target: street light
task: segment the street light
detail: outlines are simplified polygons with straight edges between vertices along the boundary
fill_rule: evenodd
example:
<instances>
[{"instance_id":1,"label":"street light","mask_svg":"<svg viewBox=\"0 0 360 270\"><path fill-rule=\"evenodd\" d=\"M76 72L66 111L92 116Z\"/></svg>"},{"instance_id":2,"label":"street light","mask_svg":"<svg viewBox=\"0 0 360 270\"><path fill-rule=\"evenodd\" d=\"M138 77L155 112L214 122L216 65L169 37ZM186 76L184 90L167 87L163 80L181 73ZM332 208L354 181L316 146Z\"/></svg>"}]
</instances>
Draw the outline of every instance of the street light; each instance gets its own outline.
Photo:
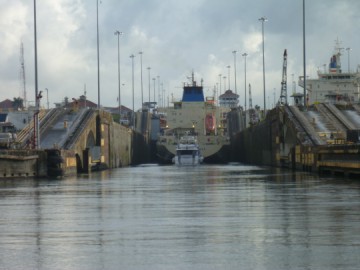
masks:
<instances>
[{"instance_id":1,"label":"street light","mask_svg":"<svg viewBox=\"0 0 360 270\"><path fill-rule=\"evenodd\" d=\"M154 88L153 93L153 99L154 97L153 102L155 103L155 82L156 78L151 79L153 80L153 90ZM155 104L153 105L155 106Z\"/></svg>"},{"instance_id":2,"label":"street light","mask_svg":"<svg viewBox=\"0 0 360 270\"><path fill-rule=\"evenodd\" d=\"M237 94L237 85L236 81L237 83L236 79L237 75L236 77L236 55L237 51L235 50L233 51L232 52L234 56L234 75L235 81L234 79L235 85L235 94Z\"/></svg>"},{"instance_id":3,"label":"street light","mask_svg":"<svg viewBox=\"0 0 360 270\"><path fill-rule=\"evenodd\" d=\"M245 70L244 75L245 82L244 86L245 92L244 98L245 96L245 105L244 103L245 107L244 105L245 111L245 128L246 126L246 114L247 104L246 85L247 87L246 78L246 71L247 65L246 58L248 55L247 53L243 53L242 55L244 58L244 72Z\"/></svg>"},{"instance_id":4,"label":"street light","mask_svg":"<svg viewBox=\"0 0 360 270\"><path fill-rule=\"evenodd\" d=\"M230 67L232 66L229 65L227 66L228 70L228 88L230 91Z\"/></svg>"},{"instance_id":5,"label":"street light","mask_svg":"<svg viewBox=\"0 0 360 270\"><path fill-rule=\"evenodd\" d=\"M349 47L347 48L346 49L348 53L348 73L350 73L350 51L353 50Z\"/></svg>"},{"instance_id":6,"label":"street light","mask_svg":"<svg viewBox=\"0 0 360 270\"><path fill-rule=\"evenodd\" d=\"M158 82L158 106L161 106L160 101L160 76L159 75L157 76Z\"/></svg>"},{"instance_id":7,"label":"street light","mask_svg":"<svg viewBox=\"0 0 360 270\"><path fill-rule=\"evenodd\" d=\"M98 6L99 0L96 0L97 4L97 10L96 8L97 16L97 68L98 86L98 102L97 106L99 110L100 108L100 71L99 60L100 62L99 55L99 31L98 14Z\"/></svg>"},{"instance_id":8,"label":"street light","mask_svg":"<svg viewBox=\"0 0 360 270\"><path fill-rule=\"evenodd\" d=\"M151 67L146 68L148 69L148 76L149 90L149 109L150 107L150 97L151 99L150 95L150 91L151 85L150 87L151 83L150 74Z\"/></svg>"},{"instance_id":9,"label":"street light","mask_svg":"<svg viewBox=\"0 0 360 270\"><path fill-rule=\"evenodd\" d=\"M228 77L224 76L223 75L224 85L224 93L226 90L226 78Z\"/></svg>"},{"instance_id":10,"label":"street light","mask_svg":"<svg viewBox=\"0 0 360 270\"><path fill-rule=\"evenodd\" d=\"M132 112L133 110L132 115L132 126L134 130L135 127L135 118L134 101L134 57L136 57L132 54L130 57L132 61Z\"/></svg>"},{"instance_id":11,"label":"street light","mask_svg":"<svg viewBox=\"0 0 360 270\"><path fill-rule=\"evenodd\" d=\"M306 44L305 27L305 0L303 0L303 88L304 107L308 106L307 105L307 100L306 93L307 89L306 68Z\"/></svg>"},{"instance_id":12,"label":"street light","mask_svg":"<svg viewBox=\"0 0 360 270\"><path fill-rule=\"evenodd\" d=\"M161 105L164 109L165 104L165 100L164 87L164 83L161 83L161 94L160 92L161 96Z\"/></svg>"},{"instance_id":13,"label":"street light","mask_svg":"<svg viewBox=\"0 0 360 270\"><path fill-rule=\"evenodd\" d=\"M217 75L219 76L219 96L220 96L222 91L221 86L221 82L222 74Z\"/></svg>"},{"instance_id":14,"label":"street light","mask_svg":"<svg viewBox=\"0 0 360 270\"><path fill-rule=\"evenodd\" d=\"M143 106L143 81L142 66L142 56L143 52L141 50L139 53L140 57L141 71L141 110Z\"/></svg>"},{"instance_id":15,"label":"street light","mask_svg":"<svg viewBox=\"0 0 360 270\"><path fill-rule=\"evenodd\" d=\"M48 88L45 88L45 89L47 93L47 108L49 111L49 101Z\"/></svg>"},{"instance_id":16,"label":"street light","mask_svg":"<svg viewBox=\"0 0 360 270\"><path fill-rule=\"evenodd\" d=\"M35 64L35 106L36 110L34 114L34 146L35 150L40 148L40 144L39 119L39 105L40 99L39 101L38 84L37 55L37 37L36 16L36 0L34 0L34 44Z\"/></svg>"},{"instance_id":17,"label":"street light","mask_svg":"<svg viewBox=\"0 0 360 270\"><path fill-rule=\"evenodd\" d=\"M119 115L119 123L121 123L121 94L120 71L120 37L123 33L117 30L114 34L117 35L118 47L118 97Z\"/></svg>"},{"instance_id":18,"label":"street light","mask_svg":"<svg viewBox=\"0 0 360 270\"><path fill-rule=\"evenodd\" d=\"M264 118L266 114L266 98L265 81L265 63L264 46L264 22L268 21L267 20L265 17L261 17L260 19L259 17L259 21L261 21L262 27L262 42L263 60L263 84L264 102Z\"/></svg>"}]
</instances>

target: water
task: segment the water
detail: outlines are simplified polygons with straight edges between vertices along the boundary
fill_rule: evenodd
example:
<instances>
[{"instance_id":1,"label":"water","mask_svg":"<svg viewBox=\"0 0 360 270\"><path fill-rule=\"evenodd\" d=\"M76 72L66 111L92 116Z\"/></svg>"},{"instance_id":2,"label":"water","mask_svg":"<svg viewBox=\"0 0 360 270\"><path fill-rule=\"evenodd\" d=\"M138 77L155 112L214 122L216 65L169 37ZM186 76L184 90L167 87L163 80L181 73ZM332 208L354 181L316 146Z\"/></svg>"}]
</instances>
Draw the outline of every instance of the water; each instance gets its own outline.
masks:
<instances>
[{"instance_id":1,"label":"water","mask_svg":"<svg viewBox=\"0 0 360 270\"><path fill-rule=\"evenodd\" d=\"M327 269L360 269L360 181L336 178L320 178L316 175L238 165L216 166L204 166L185 168L152 165L125 168L61 180L0 180L0 269L184 269Z\"/></svg>"}]
</instances>

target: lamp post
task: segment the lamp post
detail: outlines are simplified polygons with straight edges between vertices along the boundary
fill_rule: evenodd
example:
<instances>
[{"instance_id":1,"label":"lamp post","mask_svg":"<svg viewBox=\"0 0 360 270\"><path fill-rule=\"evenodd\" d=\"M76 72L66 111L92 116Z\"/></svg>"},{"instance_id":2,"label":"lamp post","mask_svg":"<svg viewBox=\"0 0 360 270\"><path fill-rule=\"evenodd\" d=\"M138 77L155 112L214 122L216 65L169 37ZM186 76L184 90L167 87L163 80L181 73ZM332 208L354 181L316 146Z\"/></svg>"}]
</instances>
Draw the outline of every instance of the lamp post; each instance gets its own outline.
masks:
<instances>
[{"instance_id":1,"label":"lamp post","mask_svg":"<svg viewBox=\"0 0 360 270\"><path fill-rule=\"evenodd\" d=\"M150 94L151 96L150 92L151 86L150 87L151 83L150 74L151 67L146 68L148 69L148 85L149 97L149 101L148 99L149 103L149 110L150 108L150 98L151 100Z\"/></svg>"},{"instance_id":2,"label":"lamp post","mask_svg":"<svg viewBox=\"0 0 360 270\"><path fill-rule=\"evenodd\" d=\"M229 65L227 66L228 70L228 88L230 91L230 67L232 66Z\"/></svg>"},{"instance_id":3,"label":"lamp post","mask_svg":"<svg viewBox=\"0 0 360 270\"><path fill-rule=\"evenodd\" d=\"M237 83L236 76L237 78L236 71L236 55L237 51L235 50L233 51L232 52L234 56L234 76L235 90L235 94L237 94Z\"/></svg>"},{"instance_id":4,"label":"lamp post","mask_svg":"<svg viewBox=\"0 0 360 270\"><path fill-rule=\"evenodd\" d=\"M244 78L245 82L244 86L245 92L244 90L245 94L244 97L245 101L244 105L245 113L245 128L246 126L246 116L247 104L246 85L247 87L246 78L247 78L246 75L247 62L246 61L247 59L246 58L248 54L247 53L243 53L242 55L244 58Z\"/></svg>"},{"instance_id":5,"label":"lamp post","mask_svg":"<svg viewBox=\"0 0 360 270\"><path fill-rule=\"evenodd\" d=\"M153 80L153 99L154 97L153 102L155 103L155 97L156 99L155 94L155 82L156 78L151 79ZM155 104L153 105L155 106Z\"/></svg>"},{"instance_id":6,"label":"lamp post","mask_svg":"<svg viewBox=\"0 0 360 270\"><path fill-rule=\"evenodd\" d=\"M165 92L164 87L162 82L161 84L161 88L162 102L162 106L164 109L165 105Z\"/></svg>"},{"instance_id":7,"label":"lamp post","mask_svg":"<svg viewBox=\"0 0 360 270\"><path fill-rule=\"evenodd\" d=\"M304 102L304 107L308 106L307 105L307 99L306 95L307 87L306 70L306 48L305 31L305 0L303 0L303 80L304 86L303 90Z\"/></svg>"},{"instance_id":8,"label":"lamp post","mask_svg":"<svg viewBox=\"0 0 360 270\"><path fill-rule=\"evenodd\" d=\"M348 53L348 73L350 73L350 54L351 48L349 47L347 48L346 49Z\"/></svg>"},{"instance_id":9,"label":"lamp post","mask_svg":"<svg viewBox=\"0 0 360 270\"><path fill-rule=\"evenodd\" d=\"M276 106L276 99L275 101L276 93L276 88L274 88L273 93L273 108L277 107ZM287 104L287 103L288 102L284 103Z\"/></svg>"},{"instance_id":10,"label":"lamp post","mask_svg":"<svg viewBox=\"0 0 360 270\"><path fill-rule=\"evenodd\" d=\"M99 0L96 0L97 6L96 11L97 15L96 19L97 17L97 69L98 87L98 102L97 106L99 110L100 108L100 68L99 64L100 60L99 53L99 31L98 14L98 6Z\"/></svg>"},{"instance_id":11,"label":"lamp post","mask_svg":"<svg viewBox=\"0 0 360 270\"><path fill-rule=\"evenodd\" d=\"M141 110L143 106L143 73L142 69L143 71L142 64L142 57L143 53L141 50L139 53L140 57L141 73Z\"/></svg>"},{"instance_id":12,"label":"lamp post","mask_svg":"<svg viewBox=\"0 0 360 270\"><path fill-rule=\"evenodd\" d=\"M228 77L224 76L223 75L224 85L224 93L226 90L226 78Z\"/></svg>"},{"instance_id":13,"label":"lamp post","mask_svg":"<svg viewBox=\"0 0 360 270\"><path fill-rule=\"evenodd\" d=\"M132 115L132 127L134 130L135 126L135 118L134 101L134 57L136 57L132 54L130 57L132 61L132 112L133 110Z\"/></svg>"},{"instance_id":14,"label":"lamp post","mask_svg":"<svg viewBox=\"0 0 360 270\"><path fill-rule=\"evenodd\" d=\"M38 88L38 82L37 61L37 40L36 13L36 0L34 0L34 44L35 64L35 103L34 124L34 147L35 149L39 149L40 145L40 141L39 122L39 115L38 117L39 111L39 103L40 101L38 97L39 97Z\"/></svg>"},{"instance_id":15,"label":"lamp post","mask_svg":"<svg viewBox=\"0 0 360 270\"><path fill-rule=\"evenodd\" d=\"M162 105L160 103L160 77L158 74L157 78L158 82L158 106Z\"/></svg>"},{"instance_id":16,"label":"lamp post","mask_svg":"<svg viewBox=\"0 0 360 270\"><path fill-rule=\"evenodd\" d=\"M217 75L219 76L219 96L220 96L222 91L221 86L221 82L222 74Z\"/></svg>"},{"instance_id":17,"label":"lamp post","mask_svg":"<svg viewBox=\"0 0 360 270\"><path fill-rule=\"evenodd\" d=\"M121 123L121 94L120 71L120 37L123 33L117 30L114 34L117 35L118 55L118 97L119 115L119 123Z\"/></svg>"},{"instance_id":18,"label":"lamp post","mask_svg":"<svg viewBox=\"0 0 360 270\"><path fill-rule=\"evenodd\" d=\"M47 108L49 111L49 99L48 88L45 88L45 89L47 93Z\"/></svg>"},{"instance_id":19,"label":"lamp post","mask_svg":"<svg viewBox=\"0 0 360 270\"><path fill-rule=\"evenodd\" d=\"M262 42L263 62L263 85L264 103L264 118L266 114L266 98L265 81L265 63L264 46L264 22L268 21L267 20L265 17L261 17L260 19L259 17L259 21L261 21L262 27Z\"/></svg>"}]
</instances>

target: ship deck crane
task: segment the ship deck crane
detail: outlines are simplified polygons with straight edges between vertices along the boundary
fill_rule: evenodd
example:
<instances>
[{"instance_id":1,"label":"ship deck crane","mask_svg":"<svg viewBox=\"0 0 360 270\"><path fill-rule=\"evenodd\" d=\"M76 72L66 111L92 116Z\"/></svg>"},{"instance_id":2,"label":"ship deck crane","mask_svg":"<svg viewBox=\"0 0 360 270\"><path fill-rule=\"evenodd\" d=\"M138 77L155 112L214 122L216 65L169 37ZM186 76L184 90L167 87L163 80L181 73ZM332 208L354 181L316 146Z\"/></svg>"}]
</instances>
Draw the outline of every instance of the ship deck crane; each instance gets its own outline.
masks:
<instances>
[{"instance_id":1,"label":"ship deck crane","mask_svg":"<svg viewBox=\"0 0 360 270\"><path fill-rule=\"evenodd\" d=\"M287 105L288 104L287 99L287 51L285 48L283 58L283 67L282 78L281 87L280 102L279 102L281 106Z\"/></svg>"}]
</instances>

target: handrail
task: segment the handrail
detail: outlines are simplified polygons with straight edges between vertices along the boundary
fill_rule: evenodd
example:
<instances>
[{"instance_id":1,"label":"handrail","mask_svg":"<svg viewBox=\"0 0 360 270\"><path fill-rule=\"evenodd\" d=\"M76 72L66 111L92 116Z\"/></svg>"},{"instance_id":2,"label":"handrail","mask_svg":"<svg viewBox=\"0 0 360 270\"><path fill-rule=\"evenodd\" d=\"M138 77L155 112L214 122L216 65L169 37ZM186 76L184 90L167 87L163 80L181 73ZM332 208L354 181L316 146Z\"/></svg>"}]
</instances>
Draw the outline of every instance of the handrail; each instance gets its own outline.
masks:
<instances>
[{"instance_id":1,"label":"handrail","mask_svg":"<svg viewBox=\"0 0 360 270\"><path fill-rule=\"evenodd\" d=\"M297 107L286 105L285 107L285 111L295 119L302 130L306 135L309 139L313 145L323 145L326 143L325 142L321 140L321 139L316 132L313 127L310 126L307 120L301 113Z\"/></svg>"},{"instance_id":2,"label":"handrail","mask_svg":"<svg viewBox=\"0 0 360 270\"><path fill-rule=\"evenodd\" d=\"M78 121L76 121L76 126L75 123L72 125L72 129L70 129L74 132L70 132L69 135L66 140L63 144L63 148L66 149L71 149L77 140L80 136L83 131L84 128L94 114L95 112L96 111L92 109L88 109L84 111Z\"/></svg>"}]
</instances>

